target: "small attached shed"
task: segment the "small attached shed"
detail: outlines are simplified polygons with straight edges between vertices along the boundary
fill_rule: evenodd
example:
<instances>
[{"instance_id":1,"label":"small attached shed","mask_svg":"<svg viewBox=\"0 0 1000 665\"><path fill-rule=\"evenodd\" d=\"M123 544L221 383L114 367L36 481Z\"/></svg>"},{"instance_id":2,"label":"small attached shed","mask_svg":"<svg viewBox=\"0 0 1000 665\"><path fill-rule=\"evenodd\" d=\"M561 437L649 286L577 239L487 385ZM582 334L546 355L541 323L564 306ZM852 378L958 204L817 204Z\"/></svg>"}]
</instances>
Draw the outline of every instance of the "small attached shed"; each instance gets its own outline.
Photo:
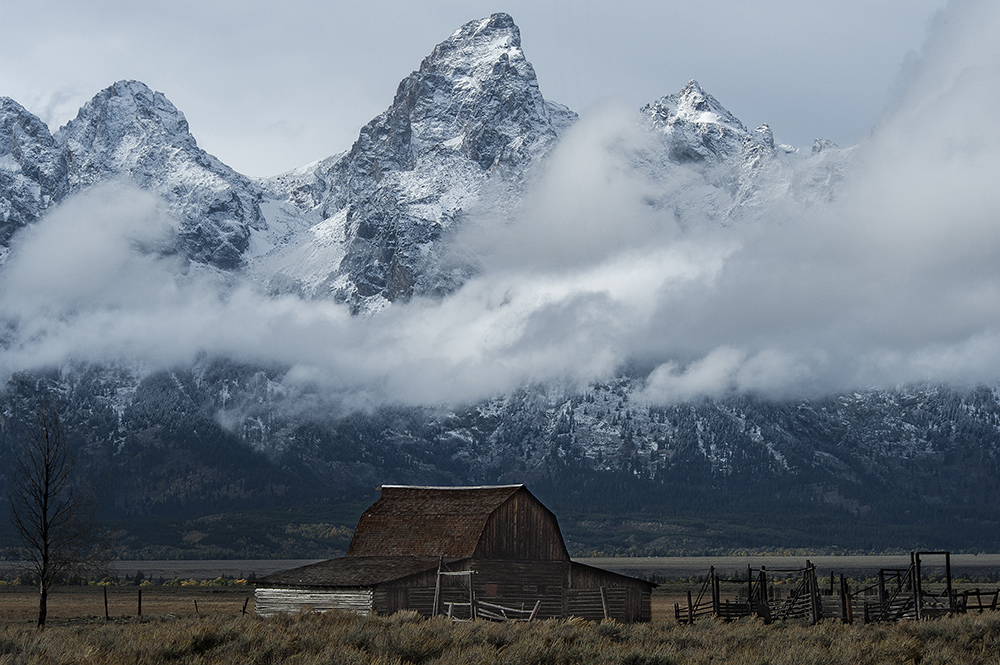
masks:
<instances>
[{"instance_id":1,"label":"small attached shed","mask_svg":"<svg viewBox=\"0 0 1000 665\"><path fill-rule=\"evenodd\" d=\"M522 485L481 487L434 487L382 486L380 499L364 511L345 556L270 575L258 581L255 600L257 614L268 615L280 612L339 609L368 613L390 614L402 610L414 610L426 616L446 614L459 618L502 615L540 618L576 616L596 620L611 618L621 621L650 621L653 583L571 561L555 516Z\"/></svg>"}]
</instances>

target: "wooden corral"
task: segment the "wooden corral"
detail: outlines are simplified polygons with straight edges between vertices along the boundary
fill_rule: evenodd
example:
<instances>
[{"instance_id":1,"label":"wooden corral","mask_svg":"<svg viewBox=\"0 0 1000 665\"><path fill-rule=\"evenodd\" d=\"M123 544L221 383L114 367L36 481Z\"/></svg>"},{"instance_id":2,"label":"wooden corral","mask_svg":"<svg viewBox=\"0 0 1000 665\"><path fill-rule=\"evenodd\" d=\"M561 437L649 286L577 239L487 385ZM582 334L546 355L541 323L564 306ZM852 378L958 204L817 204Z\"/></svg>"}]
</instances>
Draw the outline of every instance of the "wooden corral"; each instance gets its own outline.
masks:
<instances>
[{"instance_id":1,"label":"wooden corral","mask_svg":"<svg viewBox=\"0 0 1000 665\"><path fill-rule=\"evenodd\" d=\"M428 487L382 486L382 496L362 515L346 556L267 576L258 582L255 607L258 614L307 610L346 609L364 613L390 614L402 610L414 610L428 617L443 614L457 620L484 619L509 620L576 616L592 620L649 621L651 617L651 592L656 584L571 561L555 516L522 485L489 487Z\"/></svg>"},{"instance_id":2,"label":"wooden corral","mask_svg":"<svg viewBox=\"0 0 1000 665\"><path fill-rule=\"evenodd\" d=\"M864 623L921 619L970 612L979 612L997 609L1000 590L983 591L979 589L956 592L953 586L950 552L912 552L910 567L902 569L879 569L876 584L853 589L843 575L838 578L831 572L828 588L817 578L815 566L807 560L803 569L783 570L748 567L744 586L734 599L721 599L721 579L713 567L696 597L689 590L686 603L675 605L675 618L680 623L693 623L698 619L713 616L728 620L749 616L759 616L766 622L781 620L802 620L813 624L824 619L834 619L849 623L860 620ZM927 556L943 558L943 580L934 589L924 576ZM784 582L780 587L774 584L776 578Z\"/></svg>"}]
</instances>

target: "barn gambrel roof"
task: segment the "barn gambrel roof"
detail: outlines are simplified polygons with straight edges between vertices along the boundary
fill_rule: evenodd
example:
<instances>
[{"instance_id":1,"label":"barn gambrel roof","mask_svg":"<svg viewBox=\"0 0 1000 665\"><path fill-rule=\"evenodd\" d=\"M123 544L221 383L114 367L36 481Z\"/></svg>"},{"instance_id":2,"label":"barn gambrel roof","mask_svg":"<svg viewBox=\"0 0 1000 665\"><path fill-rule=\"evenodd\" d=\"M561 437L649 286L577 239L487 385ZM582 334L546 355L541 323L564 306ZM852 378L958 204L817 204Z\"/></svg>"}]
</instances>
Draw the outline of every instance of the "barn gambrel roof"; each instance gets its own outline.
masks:
<instances>
[{"instance_id":1,"label":"barn gambrel roof","mask_svg":"<svg viewBox=\"0 0 1000 665\"><path fill-rule=\"evenodd\" d=\"M469 487L424 487L383 485L381 489L381 498L365 511L360 520L347 552L345 556L396 556L466 558L474 555L488 520L493 513L518 492L524 492L533 497L523 484L516 485Z\"/></svg>"}]
</instances>

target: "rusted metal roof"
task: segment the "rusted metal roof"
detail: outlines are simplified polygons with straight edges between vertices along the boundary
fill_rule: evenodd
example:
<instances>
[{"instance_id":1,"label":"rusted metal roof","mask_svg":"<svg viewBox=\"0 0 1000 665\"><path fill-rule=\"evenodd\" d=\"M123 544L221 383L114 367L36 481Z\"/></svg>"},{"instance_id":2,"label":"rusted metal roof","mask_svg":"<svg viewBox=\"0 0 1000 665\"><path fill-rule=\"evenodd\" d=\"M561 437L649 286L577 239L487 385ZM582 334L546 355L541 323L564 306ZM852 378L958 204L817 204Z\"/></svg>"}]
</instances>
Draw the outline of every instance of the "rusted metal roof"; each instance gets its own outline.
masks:
<instances>
[{"instance_id":1,"label":"rusted metal roof","mask_svg":"<svg viewBox=\"0 0 1000 665\"><path fill-rule=\"evenodd\" d=\"M367 587L403 578L418 573L438 569L440 557L388 556L353 556L338 558L272 574L258 580L257 585L263 587ZM446 558L443 562L446 565L455 560Z\"/></svg>"},{"instance_id":2,"label":"rusted metal roof","mask_svg":"<svg viewBox=\"0 0 1000 665\"><path fill-rule=\"evenodd\" d=\"M465 558L473 556L487 520L492 513L518 491L527 491L523 485L478 487L432 487L382 486L382 496L362 515L346 556L396 556Z\"/></svg>"}]
</instances>

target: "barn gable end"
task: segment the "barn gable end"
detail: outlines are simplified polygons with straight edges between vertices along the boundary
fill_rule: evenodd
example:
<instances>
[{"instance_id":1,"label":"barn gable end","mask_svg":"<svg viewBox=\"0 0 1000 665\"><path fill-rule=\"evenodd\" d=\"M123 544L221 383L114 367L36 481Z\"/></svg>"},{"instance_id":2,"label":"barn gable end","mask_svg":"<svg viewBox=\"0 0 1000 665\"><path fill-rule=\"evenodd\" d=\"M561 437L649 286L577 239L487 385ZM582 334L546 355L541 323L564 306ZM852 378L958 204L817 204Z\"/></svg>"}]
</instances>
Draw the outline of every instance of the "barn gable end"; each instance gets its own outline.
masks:
<instances>
[{"instance_id":1,"label":"barn gable end","mask_svg":"<svg viewBox=\"0 0 1000 665\"><path fill-rule=\"evenodd\" d=\"M490 514L483 528L474 556L483 559L543 560L561 560L566 561L570 559L554 514L545 508L525 487L521 487Z\"/></svg>"}]
</instances>

